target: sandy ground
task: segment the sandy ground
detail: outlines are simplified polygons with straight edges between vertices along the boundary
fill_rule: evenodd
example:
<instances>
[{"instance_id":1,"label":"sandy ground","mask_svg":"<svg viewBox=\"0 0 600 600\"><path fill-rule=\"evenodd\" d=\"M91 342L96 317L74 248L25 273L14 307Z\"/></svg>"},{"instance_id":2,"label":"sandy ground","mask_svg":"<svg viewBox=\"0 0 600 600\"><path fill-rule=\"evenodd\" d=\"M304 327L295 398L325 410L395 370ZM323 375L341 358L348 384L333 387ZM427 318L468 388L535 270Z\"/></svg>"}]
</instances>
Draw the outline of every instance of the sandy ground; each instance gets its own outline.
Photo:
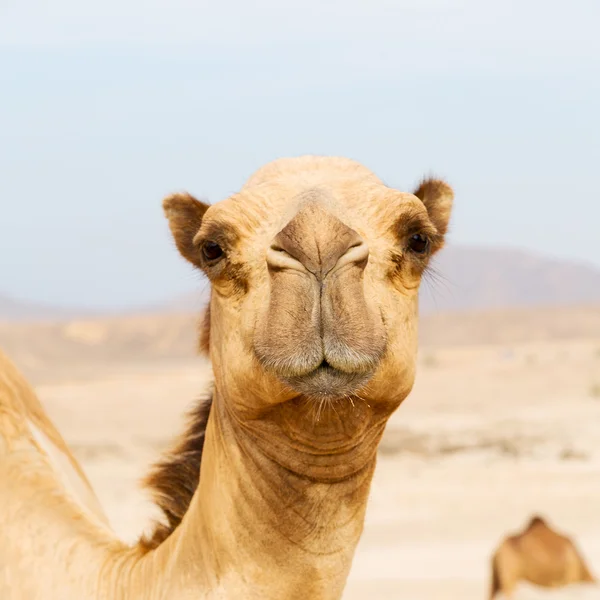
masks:
<instances>
[{"instance_id":1,"label":"sandy ground","mask_svg":"<svg viewBox=\"0 0 600 600\"><path fill-rule=\"evenodd\" d=\"M409 398L393 418L385 435L371 497L365 531L354 564L344 599L479 600L487 597L489 555L504 534L520 528L534 512L542 514L560 529L575 536L593 571L600 575L600 340L545 342L526 345L448 348L422 351L417 385ZM111 373L37 385L43 402L85 468L118 534L131 541L147 526L154 510L136 484L148 465L181 427L183 413L204 386L209 371L199 360L127 368ZM548 592L522 586L517 599L600 599L600 589L580 587Z\"/></svg>"}]
</instances>

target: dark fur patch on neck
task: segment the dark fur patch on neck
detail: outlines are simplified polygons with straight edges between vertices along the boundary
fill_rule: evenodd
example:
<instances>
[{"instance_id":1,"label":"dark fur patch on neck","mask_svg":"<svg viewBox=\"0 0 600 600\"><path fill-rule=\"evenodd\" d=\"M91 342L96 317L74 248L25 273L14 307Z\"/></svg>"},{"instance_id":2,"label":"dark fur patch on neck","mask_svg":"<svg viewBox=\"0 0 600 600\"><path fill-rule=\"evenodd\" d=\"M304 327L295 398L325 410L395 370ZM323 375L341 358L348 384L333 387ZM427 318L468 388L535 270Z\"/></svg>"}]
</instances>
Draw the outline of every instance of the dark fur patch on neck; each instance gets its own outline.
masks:
<instances>
[{"instance_id":1,"label":"dark fur patch on neck","mask_svg":"<svg viewBox=\"0 0 600 600\"><path fill-rule=\"evenodd\" d=\"M142 484L150 488L154 500L165 516L167 523L156 523L154 531L140 540L141 549L148 551L155 548L168 538L179 525L188 509L199 483L201 462L207 424L213 399L211 393L188 413L188 424L184 434L180 436L173 449L166 454L153 468Z\"/></svg>"},{"instance_id":2,"label":"dark fur patch on neck","mask_svg":"<svg viewBox=\"0 0 600 600\"><path fill-rule=\"evenodd\" d=\"M152 533L143 537L140 541L140 546L143 551L153 550L169 537L181 522L189 507L199 483L201 462L207 425L213 400L212 390L188 413L187 424L184 434L177 439L174 446L152 469L147 477L143 480L143 485L150 488L153 499L163 513L167 523L157 522ZM199 325L199 349L202 354L208 355L210 342L210 302Z\"/></svg>"}]
</instances>

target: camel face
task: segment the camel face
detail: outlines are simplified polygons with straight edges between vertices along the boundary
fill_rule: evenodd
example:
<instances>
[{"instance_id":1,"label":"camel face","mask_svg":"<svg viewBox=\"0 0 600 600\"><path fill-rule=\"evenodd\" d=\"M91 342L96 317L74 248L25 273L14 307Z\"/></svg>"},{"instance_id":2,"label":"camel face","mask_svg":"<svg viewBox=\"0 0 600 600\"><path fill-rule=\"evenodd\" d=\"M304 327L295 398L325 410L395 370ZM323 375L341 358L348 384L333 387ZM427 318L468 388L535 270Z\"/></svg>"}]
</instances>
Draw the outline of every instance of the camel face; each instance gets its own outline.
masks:
<instances>
[{"instance_id":1,"label":"camel face","mask_svg":"<svg viewBox=\"0 0 600 600\"><path fill-rule=\"evenodd\" d=\"M441 181L425 181L413 195L389 188L367 169L347 159L305 157L275 161L257 172L237 195L209 207L184 194L165 199L165 210L177 245L183 256L206 273L211 282L210 352L216 379L234 397L245 399L244 409L264 408L265 398L276 404L295 398L334 399L358 397L368 403L382 401L396 406L409 392L413 382L417 331L417 300L420 281L432 255L442 246L452 203L452 190Z\"/></svg>"}]
</instances>

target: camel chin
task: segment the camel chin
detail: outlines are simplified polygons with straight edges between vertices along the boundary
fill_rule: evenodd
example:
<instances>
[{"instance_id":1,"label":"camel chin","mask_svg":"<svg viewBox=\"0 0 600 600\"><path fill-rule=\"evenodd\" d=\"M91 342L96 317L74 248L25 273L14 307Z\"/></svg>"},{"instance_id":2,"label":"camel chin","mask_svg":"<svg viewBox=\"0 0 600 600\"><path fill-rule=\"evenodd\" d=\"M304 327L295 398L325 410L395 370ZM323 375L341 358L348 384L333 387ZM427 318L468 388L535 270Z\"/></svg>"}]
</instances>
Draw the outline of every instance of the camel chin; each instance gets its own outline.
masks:
<instances>
[{"instance_id":1,"label":"camel chin","mask_svg":"<svg viewBox=\"0 0 600 600\"><path fill-rule=\"evenodd\" d=\"M306 375L283 378L284 383L300 395L315 400L334 400L338 398L349 398L368 383L372 373L347 373L334 368L327 364L322 364Z\"/></svg>"}]
</instances>

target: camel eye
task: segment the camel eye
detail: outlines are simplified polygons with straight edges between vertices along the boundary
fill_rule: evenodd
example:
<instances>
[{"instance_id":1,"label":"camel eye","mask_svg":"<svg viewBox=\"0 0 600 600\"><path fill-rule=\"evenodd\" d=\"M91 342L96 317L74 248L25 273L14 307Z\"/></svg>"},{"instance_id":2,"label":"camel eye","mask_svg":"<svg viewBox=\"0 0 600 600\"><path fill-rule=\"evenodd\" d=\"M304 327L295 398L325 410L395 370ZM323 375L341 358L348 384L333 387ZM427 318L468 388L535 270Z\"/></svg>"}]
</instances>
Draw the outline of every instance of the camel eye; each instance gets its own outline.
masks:
<instances>
[{"instance_id":1,"label":"camel eye","mask_svg":"<svg viewBox=\"0 0 600 600\"><path fill-rule=\"evenodd\" d=\"M420 234L415 234L410 237L409 242L409 246L410 250L418 254L424 254L428 250L429 246L429 242L428 238Z\"/></svg>"},{"instance_id":2,"label":"camel eye","mask_svg":"<svg viewBox=\"0 0 600 600\"><path fill-rule=\"evenodd\" d=\"M224 254L222 248L216 243L210 241L206 241L202 246L202 252L205 259L210 262L213 262L221 258Z\"/></svg>"}]
</instances>

